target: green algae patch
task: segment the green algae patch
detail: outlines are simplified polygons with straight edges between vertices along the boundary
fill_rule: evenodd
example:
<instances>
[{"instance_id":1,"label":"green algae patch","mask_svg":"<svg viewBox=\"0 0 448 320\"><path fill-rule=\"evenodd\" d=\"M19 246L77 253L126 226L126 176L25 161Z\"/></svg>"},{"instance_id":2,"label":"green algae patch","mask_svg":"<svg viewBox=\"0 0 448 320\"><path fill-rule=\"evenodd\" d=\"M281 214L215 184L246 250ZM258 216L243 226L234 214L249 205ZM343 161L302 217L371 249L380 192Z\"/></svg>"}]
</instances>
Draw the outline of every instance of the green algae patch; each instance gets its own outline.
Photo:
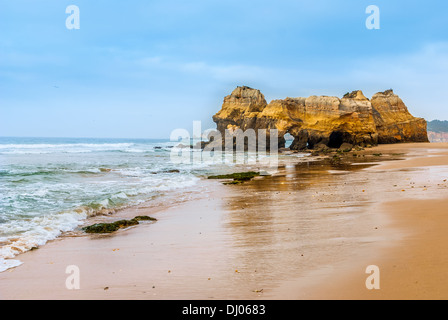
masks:
<instances>
[{"instance_id":1,"label":"green algae patch","mask_svg":"<svg viewBox=\"0 0 448 320\"><path fill-rule=\"evenodd\" d=\"M330 164L333 165L340 165L342 162L342 158L338 155L333 155L333 156L330 160Z\"/></svg>"},{"instance_id":2,"label":"green algae patch","mask_svg":"<svg viewBox=\"0 0 448 320\"><path fill-rule=\"evenodd\" d=\"M110 223L100 223L89 226L82 228L83 231L87 233L111 233L116 231L122 228L138 225L140 220L141 221L157 221L157 219L147 216L138 216L130 220L121 220Z\"/></svg>"},{"instance_id":3,"label":"green algae patch","mask_svg":"<svg viewBox=\"0 0 448 320\"><path fill-rule=\"evenodd\" d=\"M223 184L238 184L243 183L243 182L252 180L255 177L260 175L260 173L256 172L241 172L239 173L234 173L230 174L220 175L209 176L208 179L233 179L233 181L231 182L226 182Z\"/></svg>"},{"instance_id":4,"label":"green algae patch","mask_svg":"<svg viewBox=\"0 0 448 320\"><path fill-rule=\"evenodd\" d=\"M143 221L156 221L158 220L152 217L146 216L138 216L136 217L132 220Z\"/></svg>"},{"instance_id":5,"label":"green algae patch","mask_svg":"<svg viewBox=\"0 0 448 320\"><path fill-rule=\"evenodd\" d=\"M225 185L235 185L244 183L244 181L234 180L233 181L225 182L222 183Z\"/></svg>"},{"instance_id":6,"label":"green algae patch","mask_svg":"<svg viewBox=\"0 0 448 320\"><path fill-rule=\"evenodd\" d=\"M118 230L119 228L119 226L117 224L113 223L100 223L82 228L83 231L87 233L110 233Z\"/></svg>"}]
</instances>

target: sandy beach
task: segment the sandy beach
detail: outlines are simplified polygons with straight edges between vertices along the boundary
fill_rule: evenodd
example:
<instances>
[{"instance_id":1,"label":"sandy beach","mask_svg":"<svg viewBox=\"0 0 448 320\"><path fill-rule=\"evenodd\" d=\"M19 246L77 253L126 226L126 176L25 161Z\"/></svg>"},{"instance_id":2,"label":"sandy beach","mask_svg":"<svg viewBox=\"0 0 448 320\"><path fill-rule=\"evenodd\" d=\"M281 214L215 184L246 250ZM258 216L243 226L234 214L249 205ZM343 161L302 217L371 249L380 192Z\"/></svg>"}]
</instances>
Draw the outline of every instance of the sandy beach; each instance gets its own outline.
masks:
<instances>
[{"instance_id":1,"label":"sandy beach","mask_svg":"<svg viewBox=\"0 0 448 320\"><path fill-rule=\"evenodd\" d=\"M68 234L37 249L20 255L23 265L0 274L0 299L447 299L448 293L444 272L448 265L446 204L448 200L448 144L413 144L385 145L347 154L347 164L335 166L319 161L285 164L275 176L260 177L240 185L224 185L219 181L203 180L183 203L149 208L141 206L119 212L109 219L129 218L141 215L149 215L158 219L156 223L146 223L107 235ZM365 284L367 276L365 268L374 264L380 268L381 289L368 291ZM66 289L67 267L73 265L80 269L80 290Z\"/></svg>"},{"instance_id":2,"label":"sandy beach","mask_svg":"<svg viewBox=\"0 0 448 320\"><path fill-rule=\"evenodd\" d=\"M447 192L447 176L448 152L447 145L443 143L424 144L384 145L374 148L379 152L406 153L406 160L385 162L371 169L388 173L399 172L411 172L411 178L405 178L408 183L408 187L402 183L397 186L396 200L384 201L379 204L378 210L386 214L389 221L386 227L392 233L400 232L403 236L397 241L387 244L387 237L383 241L385 245L380 251L377 260L370 259L371 262L379 266L381 271L381 289L369 291L363 286L368 275L358 268L353 268L352 274L343 274L346 269L341 269L340 275L336 281L328 281L327 285L312 291L305 297L313 299L389 299L412 300L445 300L448 296L448 283L445 274L448 263L447 239L446 230L448 226L448 219L446 215L446 207L448 203ZM368 262L370 257L366 256L364 261ZM299 294L299 298L304 296Z\"/></svg>"}]
</instances>

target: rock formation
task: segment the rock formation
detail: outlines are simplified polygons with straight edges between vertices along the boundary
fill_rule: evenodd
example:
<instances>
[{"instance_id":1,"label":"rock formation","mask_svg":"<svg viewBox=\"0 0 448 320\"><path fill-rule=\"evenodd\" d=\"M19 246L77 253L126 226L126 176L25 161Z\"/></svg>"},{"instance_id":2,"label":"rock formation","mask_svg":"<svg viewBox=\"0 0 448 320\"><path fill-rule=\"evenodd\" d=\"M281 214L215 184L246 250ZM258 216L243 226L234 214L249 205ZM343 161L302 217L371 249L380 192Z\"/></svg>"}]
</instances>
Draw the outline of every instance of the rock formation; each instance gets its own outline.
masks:
<instances>
[{"instance_id":1,"label":"rock formation","mask_svg":"<svg viewBox=\"0 0 448 320\"><path fill-rule=\"evenodd\" d=\"M273 100L268 105L263 94L258 90L243 86L235 89L229 96L225 97L222 109L212 117L223 138L226 130L233 131L240 128L243 132L250 128L256 130L263 129L277 129L279 148L284 147L285 143L284 135L289 132L294 138L291 149L298 150L310 149L322 144L332 148L338 148L344 143L363 146L381 143L412 142L427 142L426 121L421 118L415 118L410 114L402 100L390 90L375 94L370 101L360 90L345 94L343 98L324 96L311 96L307 98L288 98L281 100Z\"/></svg>"},{"instance_id":2,"label":"rock formation","mask_svg":"<svg viewBox=\"0 0 448 320\"><path fill-rule=\"evenodd\" d=\"M373 96L371 102L374 113L374 118L378 134L378 143L383 144L402 142L428 142L427 128L427 124L425 120L421 118L416 118L411 115L403 102L398 96L394 94L392 90L386 90L388 91L378 93Z\"/></svg>"}]
</instances>

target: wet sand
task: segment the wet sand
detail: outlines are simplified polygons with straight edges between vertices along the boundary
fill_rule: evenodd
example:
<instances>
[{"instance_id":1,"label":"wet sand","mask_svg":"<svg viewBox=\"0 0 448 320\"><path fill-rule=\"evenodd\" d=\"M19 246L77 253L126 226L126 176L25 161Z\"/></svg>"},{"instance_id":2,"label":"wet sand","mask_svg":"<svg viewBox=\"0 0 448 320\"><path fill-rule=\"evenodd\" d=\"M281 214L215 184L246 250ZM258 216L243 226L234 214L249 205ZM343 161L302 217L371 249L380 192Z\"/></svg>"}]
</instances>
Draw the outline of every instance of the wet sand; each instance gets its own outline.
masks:
<instances>
[{"instance_id":1,"label":"wet sand","mask_svg":"<svg viewBox=\"0 0 448 320\"><path fill-rule=\"evenodd\" d=\"M283 295L293 299L388 300L444 300L448 298L448 281L445 275L448 265L448 217L446 208L448 204L447 182L448 176L448 144L425 144L384 145L372 149L377 153L405 153L405 160L385 162L368 170L386 173L392 175L396 173L408 173L399 179L391 179L395 184L393 189L385 201L380 201L376 206L377 212L381 212L387 216L388 222L385 226L385 234L383 240L375 244L375 252L366 252L357 260L348 261L336 271L321 278L321 286L314 282L312 287L298 292L298 286L282 287ZM380 271L380 290L367 290L365 284L367 276L365 268L372 264L378 266ZM399 235L391 244L391 234ZM378 192L380 197L386 196L384 192ZM383 187L388 186L383 181Z\"/></svg>"},{"instance_id":2,"label":"wet sand","mask_svg":"<svg viewBox=\"0 0 448 320\"><path fill-rule=\"evenodd\" d=\"M18 256L24 265L0 274L0 299L403 299L448 298L443 270L448 266L445 206L448 201L448 165L448 144L404 144L380 146L358 153L354 164L331 165L325 162L315 162L283 165L276 176L258 178L242 185L223 186L219 181L203 181L192 200L174 206L154 208L133 208L116 214L115 218L151 215L159 220L155 223L144 224L108 235L75 235L62 237L36 250ZM381 289L373 291L365 289L367 265L377 265L381 271ZM80 271L80 290L66 289L66 267L76 265Z\"/></svg>"}]
</instances>

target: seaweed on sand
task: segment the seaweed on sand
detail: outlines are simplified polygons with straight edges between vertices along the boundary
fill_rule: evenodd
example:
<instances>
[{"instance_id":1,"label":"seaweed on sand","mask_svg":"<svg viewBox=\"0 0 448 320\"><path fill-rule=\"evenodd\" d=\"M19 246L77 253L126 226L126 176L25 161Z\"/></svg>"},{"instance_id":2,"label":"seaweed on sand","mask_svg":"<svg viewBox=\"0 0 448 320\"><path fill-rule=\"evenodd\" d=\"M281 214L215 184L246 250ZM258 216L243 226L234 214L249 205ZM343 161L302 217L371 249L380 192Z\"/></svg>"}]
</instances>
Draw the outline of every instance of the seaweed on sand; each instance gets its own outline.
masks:
<instances>
[{"instance_id":1,"label":"seaweed on sand","mask_svg":"<svg viewBox=\"0 0 448 320\"><path fill-rule=\"evenodd\" d=\"M110 223L100 223L89 226L82 228L83 231L87 233L109 233L114 232L122 228L130 227L131 226L138 225L140 220L141 221L157 221L156 219L148 216L138 216L130 220L121 220Z\"/></svg>"},{"instance_id":2,"label":"seaweed on sand","mask_svg":"<svg viewBox=\"0 0 448 320\"><path fill-rule=\"evenodd\" d=\"M209 176L208 179L233 179L233 181L224 183L225 184L238 184L242 183L246 181L249 181L255 177L260 175L260 173L256 172L242 172L238 173L234 173L230 174L220 175Z\"/></svg>"}]
</instances>

